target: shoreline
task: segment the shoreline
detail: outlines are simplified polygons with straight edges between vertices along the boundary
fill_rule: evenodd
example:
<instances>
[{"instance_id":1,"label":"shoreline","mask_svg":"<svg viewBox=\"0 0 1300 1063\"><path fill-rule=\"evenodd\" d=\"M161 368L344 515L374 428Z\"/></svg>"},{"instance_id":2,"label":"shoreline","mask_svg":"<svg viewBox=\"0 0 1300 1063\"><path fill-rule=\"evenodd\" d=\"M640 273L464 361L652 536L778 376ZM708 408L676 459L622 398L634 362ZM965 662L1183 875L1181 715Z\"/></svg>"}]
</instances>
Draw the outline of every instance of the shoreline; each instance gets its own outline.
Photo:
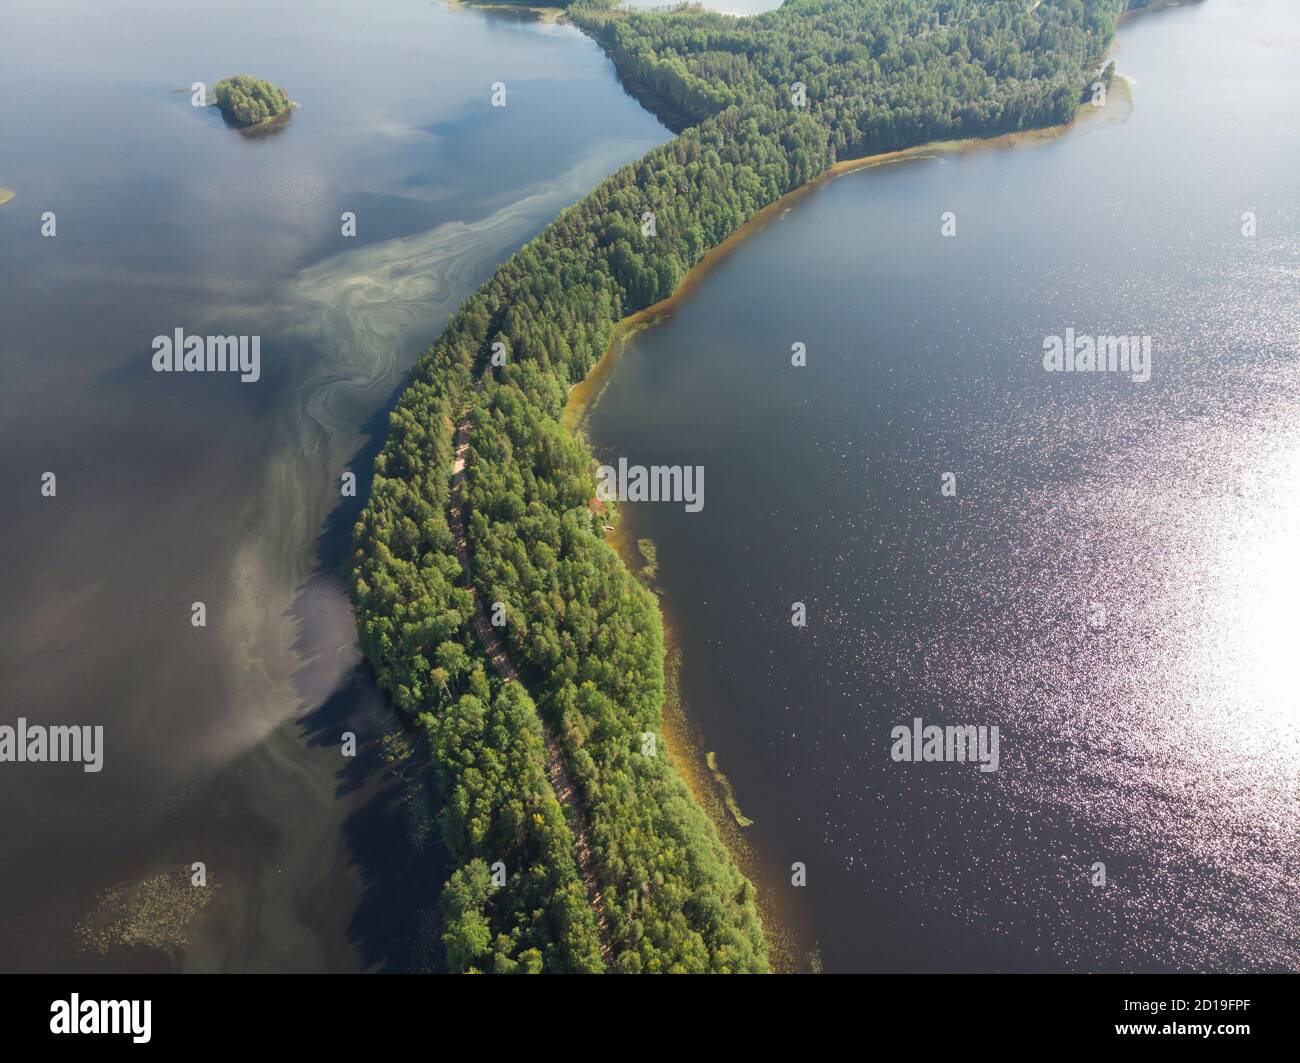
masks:
<instances>
[{"instance_id":1,"label":"shoreline","mask_svg":"<svg viewBox=\"0 0 1300 1063\"><path fill-rule=\"evenodd\" d=\"M293 112L299 106L295 101L292 101L281 111L253 124L244 126L232 124L222 111L222 118L226 125L247 137L254 137L267 134L281 130L288 122Z\"/></svg>"},{"instance_id":2,"label":"shoreline","mask_svg":"<svg viewBox=\"0 0 1300 1063\"><path fill-rule=\"evenodd\" d=\"M1147 12L1162 10L1175 7L1188 6L1202 2L1202 0L1150 0L1150 2L1140 7L1131 7L1120 14L1116 21L1117 30L1121 26L1136 17Z\"/></svg>"},{"instance_id":3,"label":"shoreline","mask_svg":"<svg viewBox=\"0 0 1300 1063\"><path fill-rule=\"evenodd\" d=\"M849 174L900 163L1003 150L1028 150L1128 119L1133 107L1130 82L1117 70L1104 109L1083 103L1070 121L1055 126L982 137L930 142L909 148L838 161L817 177L768 204L694 264L671 296L618 321L605 352L582 380L570 387L561 417L562 427L592 449L588 431L590 417L606 390L628 342L641 332L661 324L695 294L701 284L741 244L783 216L803 198ZM684 647L663 592L651 586L659 605L665 645L663 727L671 762L708 816L744 874L754 883L773 968L779 973L801 973L817 958L820 945L797 931L801 919L775 898L781 896L770 877L760 874L760 859L729 811L706 763L707 743L681 697L678 680ZM631 509L618 507L614 529L604 537L628 569L640 582L636 527ZM800 942L809 943L808 955L800 955ZM1116 47L1117 37L1103 57L1108 60ZM1171 0L1162 6L1174 6L1182 0Z\"/></svg>"},{"instance_id":4,"label":"shoreline","mask_svg":"<svg viewBox=\"0 0 1300 1063\"><path fill-rule=\"evenodd\" d=\"M504 12L515 14L521 17L530 16L539 22L547 24L572 23L566 16L567 8L555 5L531 3L526 0L445 0L449 8L460 8L500 14Z\"/></svg>"},{"instance_id":5,"label":"shoreline","mask_svg":"<svg viewBox=\"0 0 1300 1063\"><path fill-rule=\"evenodd\" d=\"M790 895L777 892L774 879L763 872L759 857L727 805L723 791L707 761L706 740L679 691L683 644L662 588L641 578L634 525L624 520L621 506L613 529L603 540L614 549L636 580L654 595L659 609L664 636L664 702L662 712L662 730L667 758L693 797L711 821L739 869L755 887L757 904L769 950L769 960L774 973L805 973L809 957L800 955L798 945L808 934L794 931L802 922L797 912L775 898Z\"/></svg>"},{"instance_id":6,"label":"shoreline","mask_svg":"<svg viewBox=\"0 0 1300 1063\"><path fill-rule=\"evenodd\" d=\"M570 387L561 420L563 428L591 443L585 434L590 414L597 404L625 345L634 335L663 321L692 296L707 276L739 245L768 226L805 197L848 174L894 164L988 151L1027 150L1070 136L1090 132L1092 128L1126 120L1132 109L1131 88L1126 78L1116 73L1109 95L1112 102L1100 109L1084 103L1074 118L1061 125L982 137L930 142L909 148L838 161L813 179L763 207L692 266L672 295L620 320L605 351L583 379Z\"/></svg>"}]
</instances>

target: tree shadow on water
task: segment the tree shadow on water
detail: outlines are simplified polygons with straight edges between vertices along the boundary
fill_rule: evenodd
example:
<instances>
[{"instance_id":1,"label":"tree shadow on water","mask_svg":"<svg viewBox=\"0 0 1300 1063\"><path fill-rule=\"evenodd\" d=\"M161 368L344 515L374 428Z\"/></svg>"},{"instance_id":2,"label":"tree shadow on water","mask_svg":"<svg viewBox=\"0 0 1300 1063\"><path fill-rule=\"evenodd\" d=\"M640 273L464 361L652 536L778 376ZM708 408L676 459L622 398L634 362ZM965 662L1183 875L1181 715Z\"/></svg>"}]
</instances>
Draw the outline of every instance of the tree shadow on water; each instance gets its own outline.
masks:
<instances>
[{"instance_id":1,"label":"tree shadow on water","mask_svg":"<svg viewBox=\"0 0 1300 1063\"><path fill-rule=\"evenodd\" d=\"M298 720L302 736L308 746L338 748L345 732L356 734L356 755L343 757L335 775L337 798L353 802L342 829L350 863L361 875L363 894L348 926L348 941L358 948L364 969L391 972L442 970L439 893L452 869L437 819L441 806L433 780L427 743L420 730L404 721L379 688L369 664L363 660L347 669L321 703ZM309 630L305 604L322 580L333 588L334 601L347 596L345 570L350 557L353 528L370 493L374 461L386 437L388 415L407 381L405 377L390 397L360 430L366 440L344 467L357 475L356 497L341 497L323 522L318 540L315 573L299 594L301 628L297 650L305 663L300 673L299 692L307 696L321 657L333 651Z\"/></svg>"},{"instance_id":2,"label":"tree shadow on water","mask_svg":"<svg viewBox=\"0 0 1300 1063\"><path fill-rule=\"evenodd\" d=\"M441 806L433 781L426 741L415 729L403 727L372 680L368 664L359 664L330 698L299 721L304 739L310 746L337 746L340 734L351 729L357 736L356 756L343 757L335 775L337 797L351 800L353 807L343 823L343 837L350 865L359 872L363 894L348 926L348 941L358 948L363 969L395 972L434 970L441 968L438 904L441 887L452 870L436 818Z\"/></svg>"}]
</instances>

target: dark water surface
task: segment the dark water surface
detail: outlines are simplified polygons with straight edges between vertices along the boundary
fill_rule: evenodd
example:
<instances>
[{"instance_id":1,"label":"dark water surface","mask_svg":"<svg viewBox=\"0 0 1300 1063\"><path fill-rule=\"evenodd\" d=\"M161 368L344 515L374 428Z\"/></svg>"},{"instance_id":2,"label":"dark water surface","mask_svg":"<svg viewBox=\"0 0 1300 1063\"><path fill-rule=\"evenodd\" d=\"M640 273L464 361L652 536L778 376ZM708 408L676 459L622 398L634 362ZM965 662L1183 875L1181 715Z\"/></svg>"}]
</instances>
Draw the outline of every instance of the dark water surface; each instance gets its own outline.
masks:
<instances>
[{"instance_id":1,"label":"dark water surface","mask_svg":"<svg viewBox=\"0 0 1300 1063\"><path fill-rule=\"evenodd\" d=\"M810 194L729 254L665 322L630 341L588 426L599 452L635 463L705 466L705 511L668 504L627 505L633 533L656 541L665 608L684 645L683 696L745 813L764 891L790 912L800 955L817 954L825 969L1300 969L1300 333L1297 178L1300 168L1300 8L1288 0L1210 0L1139 17L1121 28L1117 68L1132 79L1132 115L1038 147L931 159L847 175ZM1066 332L1152 336L1153 378L1044 372L1043 340ZM891 761L891 727L913 721L999 726L1001 767ZM794 861L808 865L807 887L789 885ZM940 236L942 212L957 213L957 236ZM808 627L790 625L794 601L807 603ZM807 344L807 367L790 366L792 343ZM1258 217L1256 238L1241 236L1245 211ZM943 473L955 473L957 496L941 495ZM1107 885L1092 885L1095 862L1105 863Z\"/></svg>"},{"instance_id":2,"label":"dark water surface","mask_svg":"<svg viewBox=\"0 0 1300 1063\"><path fill-rule=\"evenodd\" d=\"M103 725L106 763L98 775L71 765L0 764L0 968L348 969L418 965L415 925L435 903L441 864L425 798L388 766L395 724L361 666L338 566L358 502L340 499L340 473L355 469L362 498L386 407L413 359L492 266L603 177L669 136L622 89L602 52L578 31L506 12L483 12L412 0L321 0L203 5L15 0L0 13L0 185L18 193L0 212L0 555L7 581L0 607L0 722ZM190 102L190 85L243 71L275 81L301 105L282 132L248 140ZM262 380L151 372L152 338L180 327L190 333L261 335ZM185 867L206 863L212 901L196 913ZM345 762L338 745L343 730L358 733L360 756ZM86 951L77 924L89 925L108 952ZM342 211L357 213L358 237L340 237ZM490 85L507 84L507 107L490 107ZM57 473L57 497L40 497L43 472ZM42 238L40 215L55 212L58 236ZM206 603L207 628L190 626L194 601Z\"/></svg>"}]
</instances>

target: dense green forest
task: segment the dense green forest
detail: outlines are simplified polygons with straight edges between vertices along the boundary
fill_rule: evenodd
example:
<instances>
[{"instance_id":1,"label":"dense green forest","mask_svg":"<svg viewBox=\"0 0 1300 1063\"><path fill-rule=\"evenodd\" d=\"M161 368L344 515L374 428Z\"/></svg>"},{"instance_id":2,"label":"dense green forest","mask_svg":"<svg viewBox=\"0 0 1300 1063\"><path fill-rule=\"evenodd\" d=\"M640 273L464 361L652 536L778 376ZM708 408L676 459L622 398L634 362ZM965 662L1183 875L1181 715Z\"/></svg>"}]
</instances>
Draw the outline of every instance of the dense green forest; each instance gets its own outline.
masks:
<instances>
[{"instance_id":1,"label":"dense green forest","mask_svg":"<svg viewBox=\"0 0 1300 1063\"><path fill-rule=\"evenodd\" d=\"M694 264L759 210L841 159L925 142L1054 124L1070 118L1098 69L1124 0L969 0L792 0L772 13L743 20L691 8L667 12L610 10L604 2L577 0L569 15L607 49L628 87L682 133L606 180L507 261L460 309L421 360L392 415L369 501L357 527L353 586L363 648L396 704L429 730L446 807L442 825L460 865L443 894L447 962L455 970L595 970L601 966L595 931L575 868L572 833L544 780L537 713L555 730L587 813L617 971L765 971L769 958L751 884L739 873L714 828L662 753L663 633L657 604L606 543L589 503L595 497L594 462L585 445L560 427L565 395L609 346L618 320L671 294ZM453 423L468 407L473 428L464 497L474 585L485 601L505 605L505 642L532 695L491 675L469 623L474 609L447 524ZM511 876L494 890L486 868L498 860ZM508 354L502 367L489 363L495 343Z\"/></svg>"},{"instance_id":2,"label":"dense green forest","mask_svg":"<svg viewBox=\"0 0 1300 1063\"><path fill-rule=\"evenodd\" d=\"M214 87L214 97L225 118L233 124L241 127L255 125L281 113L290 106L290 100L282 89L269 82L247 75L240 74L220 81Z\"/></svg>"}]
</instances>

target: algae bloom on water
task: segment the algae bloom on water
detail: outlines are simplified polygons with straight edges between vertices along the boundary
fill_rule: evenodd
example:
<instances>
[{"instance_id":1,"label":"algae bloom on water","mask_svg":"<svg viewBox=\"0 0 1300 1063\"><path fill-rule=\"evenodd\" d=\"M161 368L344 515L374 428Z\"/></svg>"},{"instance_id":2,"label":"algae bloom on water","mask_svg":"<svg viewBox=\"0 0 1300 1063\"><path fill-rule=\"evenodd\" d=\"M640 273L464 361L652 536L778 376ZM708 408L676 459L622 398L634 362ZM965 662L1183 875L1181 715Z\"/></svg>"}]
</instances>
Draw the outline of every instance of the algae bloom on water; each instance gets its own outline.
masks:
<instances>
[{"instance_id":1,"label":"algae bloom on water","mask_svg":"<svg viewBox=\"0 0 1300 1063\"><path fill-rule=\"evenodd\" d=\"M215 101L227 121L241 128L256 125L273 119L287 111L291 104L284 90L266 81L248 75L240 74L220 81L214 87Z\"/></svg>"}]
</instances>

